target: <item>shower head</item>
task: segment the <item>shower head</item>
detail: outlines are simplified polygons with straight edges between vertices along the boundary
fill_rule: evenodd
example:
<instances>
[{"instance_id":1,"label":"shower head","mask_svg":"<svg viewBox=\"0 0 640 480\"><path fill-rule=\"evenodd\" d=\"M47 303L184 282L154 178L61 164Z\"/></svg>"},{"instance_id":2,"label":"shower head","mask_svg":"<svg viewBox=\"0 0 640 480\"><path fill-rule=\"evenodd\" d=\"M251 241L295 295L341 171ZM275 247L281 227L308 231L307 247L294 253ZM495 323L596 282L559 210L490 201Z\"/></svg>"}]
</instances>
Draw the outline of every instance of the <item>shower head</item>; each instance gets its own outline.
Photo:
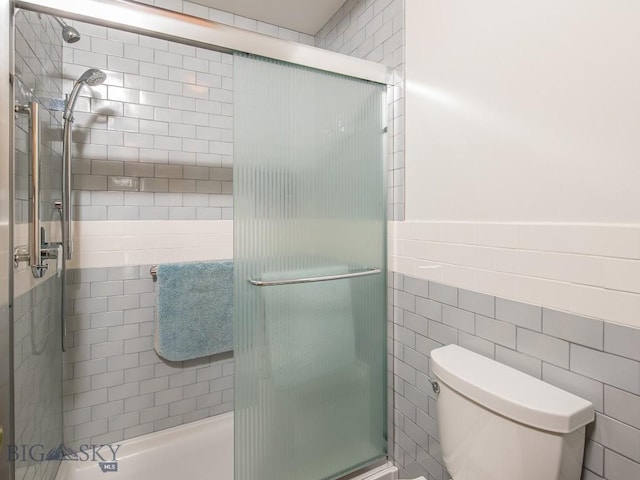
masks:
<instances>
[{"instance_id":1,"label":"shower head","mask_svg":"<svg viewBox=\"0 0 640 480\"><path fill-rule=\"evenodd\" d=\"M65 41L65 42L70 43L75 43L80 40L80 35L78 31L73 27L67 25L67 26L63 27L62 34Z\"/></svg>"},{"instance_id":2,"label":"shower head","mask_svg":"<svg viewBox=\"0 0 640 480\"><path fill-rule=\"evenodd\" d=\"M58 17L53 17L60 25L62 28L62 34L63 38L66 43L75 43L80 40L80 34L75 28L68 25L63 20Z\"/></svg>"},{"instance_id":3,"label":"shower head","mask_svg":"<svg viewBox=\"0 0 640 480\"><path fill-rule=\"evenodd\" d=\"M75 83L71 92L67 100L67 104L63 114L63 118L68 121L73 122L73 112L77 98L83 86L87 85L91 87L102 84L106 80L106 75L103 71L96 69L88 69L81 75Z\"/></svg>"},{"instance_id":4,"label":"shower head","mask_svg":"<svg viewBox=\"0 0 640 480\"><path fill-rule=\"evenodd\" d=\"M89 86L96 86L102 84L106 78L106 74L102 71L98 69L88 69L78 79L77 83L85 83Z\"/></svg>"}]
</instances>

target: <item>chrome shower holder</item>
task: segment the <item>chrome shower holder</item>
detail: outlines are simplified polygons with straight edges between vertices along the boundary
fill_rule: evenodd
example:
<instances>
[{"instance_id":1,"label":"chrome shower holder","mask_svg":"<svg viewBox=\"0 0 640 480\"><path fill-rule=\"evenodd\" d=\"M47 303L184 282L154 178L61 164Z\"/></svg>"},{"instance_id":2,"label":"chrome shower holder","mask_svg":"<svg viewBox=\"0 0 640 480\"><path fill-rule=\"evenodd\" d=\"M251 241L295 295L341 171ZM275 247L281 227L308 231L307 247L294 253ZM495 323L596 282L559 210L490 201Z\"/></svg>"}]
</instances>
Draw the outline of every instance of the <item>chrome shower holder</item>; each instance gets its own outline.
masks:
<instances>
[{"instance_id":1,"label":"chrome shower holder","mask_svg":"<svg viewBox=\"0 0 640 480\"><path fill-rule=\"evenodd\" d=\"M40 249L40 263L35 265L31 265L32 273L35 278L43 278L47 271L49 266L45 261L58 259L58 243L49 244L45 242ZM13 257L14 268L18 268L21 263L30 263L31 258L31 254L29 246L24 245L14 248Z\"/></svg>"}]
</instances>

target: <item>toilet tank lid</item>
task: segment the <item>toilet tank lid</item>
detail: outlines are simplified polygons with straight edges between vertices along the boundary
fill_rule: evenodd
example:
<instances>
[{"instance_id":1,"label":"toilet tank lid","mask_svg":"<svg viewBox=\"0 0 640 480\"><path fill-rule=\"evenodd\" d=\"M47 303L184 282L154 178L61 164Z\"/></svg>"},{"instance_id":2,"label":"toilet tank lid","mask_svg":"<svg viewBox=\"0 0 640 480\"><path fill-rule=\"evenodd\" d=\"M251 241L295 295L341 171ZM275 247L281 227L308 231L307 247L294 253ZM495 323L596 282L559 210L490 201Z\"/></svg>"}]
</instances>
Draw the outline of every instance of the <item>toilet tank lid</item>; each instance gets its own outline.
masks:
<instances>
[{"instance_id":1,"label":"toilet tank lid","mask_svg":"<svg viewBox=\"0 0 640 480\"><path fill-rule=\"evenodd\" d=\"M569 433L593 421L594 417L593 405L588 401L505 365L455 345L450 345L431 350L432 367L434 374L441 382L477 403L499 414L526 425L543 430L558 433Z\"/></svg>"}]
</instances>

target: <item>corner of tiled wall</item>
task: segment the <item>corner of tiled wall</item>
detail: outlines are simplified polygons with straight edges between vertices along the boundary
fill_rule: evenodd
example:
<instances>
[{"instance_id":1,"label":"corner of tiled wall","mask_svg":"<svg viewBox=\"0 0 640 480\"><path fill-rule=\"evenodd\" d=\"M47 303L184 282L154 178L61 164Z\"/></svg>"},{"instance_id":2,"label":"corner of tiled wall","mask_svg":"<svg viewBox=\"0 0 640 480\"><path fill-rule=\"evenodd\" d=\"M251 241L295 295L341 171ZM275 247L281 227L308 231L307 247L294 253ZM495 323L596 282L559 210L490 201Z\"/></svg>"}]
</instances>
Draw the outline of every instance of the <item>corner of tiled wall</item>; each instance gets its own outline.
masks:
<instances>
[{"instance_id":1,"label":"corner of tiled wall","mask_svg":"<svg viewBox=\"0 0 640 480\"><path fill-rule=\"evenodd\" d=\"M388 129L389 134L388 179L388 220L402 221L405 217L404 186L404 2L400 0L347 0L344 4L316 35L315 46L348 55L384 64L393 70L392 85L389 90Z\"/></svg>"},{"instance_id":2,"label":"corner of tiled wall","mask_svg":"<svg viewBox=\"0 0 640 480\"><path fill-rule=\"evenodd\" d=\"M404 0L347 0L343 5L315 36L315 46L345 54L381 63L393 70L392 77L388 90L388 106L387 129L388 134L387 179L387 220L403 221L405 216L404 181ZM389 318L388 359L389 377L388 382L389 398L394 399L394 360L392 291L390 288L388 298L389 302ZM394 402L390 400L388 413L390 428L388 433L390 458L394 458ZM393 275L389 274L388 279L390 287L393 285Z\"/></svg>"}]
</instances>

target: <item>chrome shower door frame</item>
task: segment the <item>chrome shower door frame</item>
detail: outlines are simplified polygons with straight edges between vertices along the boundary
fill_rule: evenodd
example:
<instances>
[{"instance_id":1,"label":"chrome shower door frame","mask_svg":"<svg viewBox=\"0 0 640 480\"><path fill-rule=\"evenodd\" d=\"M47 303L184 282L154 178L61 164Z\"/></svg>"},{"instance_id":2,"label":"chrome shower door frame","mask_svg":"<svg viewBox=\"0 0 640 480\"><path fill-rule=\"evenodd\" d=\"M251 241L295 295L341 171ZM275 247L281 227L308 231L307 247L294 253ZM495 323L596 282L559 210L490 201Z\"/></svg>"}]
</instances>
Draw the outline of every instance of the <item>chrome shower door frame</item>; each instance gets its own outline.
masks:
<instances>
[{"instance_id":1,"label":"chrome shower door frame","mask_svg":"<svg viewBox=\"0 0 640 480\"><path fill-rule=\"evenodd\" d=\"M289 41L180 13L138 3L119 0L86 0L75 2L64 0L15 0L14 5L20 8L154 37L176 42L228 53L235 51L257 55L295 64L387 85L391 84L392 70L384 65L311 46Z\"/></svg>"},{"instance_id":2,"label":"chrome shower door frame","mask_svg":"<svg viewBox=\"0 0 640 480\"><path fill-rule=\"evenodd\" d=\"M13 42L13 18L11 0L0 0L0 32L0 103L0 144L3 148L0 152L0 425L3 429L3 441L0 447L0 478L13 479L13 470L8 459L7 445L13 442L13 409L12 380L13 364L11 300L13 296L12 273L12 224L13 220L12 207L12 173L11 160L13 156L12 124L13 108L12 88L10 82Z\"/></svg>"}]
</instances>

